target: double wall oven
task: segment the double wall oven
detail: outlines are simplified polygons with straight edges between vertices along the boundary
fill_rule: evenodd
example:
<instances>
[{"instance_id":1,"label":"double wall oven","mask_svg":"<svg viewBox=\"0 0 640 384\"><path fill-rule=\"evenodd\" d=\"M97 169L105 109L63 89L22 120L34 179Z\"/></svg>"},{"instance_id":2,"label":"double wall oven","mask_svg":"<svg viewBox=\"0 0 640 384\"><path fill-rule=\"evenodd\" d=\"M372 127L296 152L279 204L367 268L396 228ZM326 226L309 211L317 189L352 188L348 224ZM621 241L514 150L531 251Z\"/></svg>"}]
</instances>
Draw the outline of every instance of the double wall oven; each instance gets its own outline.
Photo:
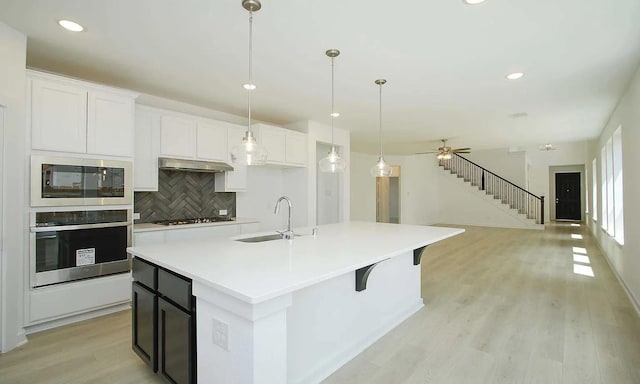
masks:
<instances>
[{"instance_id":1,"label":"double wall oven","mask_svg":"<svg viewBox=\"0 0 640 384\"><path fill-rule=\"evenodd\" d=\"M124 161L39 156L33 155L31 159L31 191L30 238L31 249L30 253L31 287L38 287L111 274L130 271L130 259L125 249L132 244L132 184L131 163Z\"/></svg>"}]
</instances>

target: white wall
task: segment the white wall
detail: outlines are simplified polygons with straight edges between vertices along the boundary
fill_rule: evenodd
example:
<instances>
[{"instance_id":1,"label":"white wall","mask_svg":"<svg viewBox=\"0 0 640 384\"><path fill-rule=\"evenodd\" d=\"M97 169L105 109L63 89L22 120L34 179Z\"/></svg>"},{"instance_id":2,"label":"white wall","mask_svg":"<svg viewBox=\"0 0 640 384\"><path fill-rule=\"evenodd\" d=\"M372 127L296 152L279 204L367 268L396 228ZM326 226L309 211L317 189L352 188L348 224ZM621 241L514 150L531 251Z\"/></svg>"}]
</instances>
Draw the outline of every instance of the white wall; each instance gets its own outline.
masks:
<instances>
[{"instance_id":1,"label":"white wall","mask_svg":"<svg viewBox=\"0 0 640 384\"><path fill-rule=\"evenodd\" d=\"M26 86L25 68L26 64L26 37L0 22L0 103L5 109L3 168L2 177L3 194L2 241L2 252L0 259L0 352L5 352L26 341L23 328L23 308L27 229L26 206L26 189L27 181L26 172L28 161L26 146L27 139L25 94Z\"/></svg>"},{"instance_id":2,"label":"white wall","mask_svg":"<svg viewBox=\"0 0 640 384\"><path fill-rule=\"evenodd\" d=\"M401 166L401 223L425 225L439 223L495 226L506 227L522 227L522 223L514 220L509 214L478 201L472 190L462 183L452 183L445 177L449 175L439 167L434 155L412 155L410 156L385 156L388 163ZM521 151L511 152L507 149L501 149L481 151L475 156L464 156L497 174L519 185L529 185L529 189L533 194L545 196L545 221L550 221L554 212L552 188L553 184L550 180L552 173L572 165L583 170L586 162L587 142L558 143L556 151L539 151L538 147L527 148ZM352 153L351 174L351 215L353 220L375 221L376 200L375 181L369 174L369 169L377 159L377 155ZM583 180L583 195L587 183Z\"/></svg>"},{"instance_id":3,"label":"white wall","mask_svg":"<svg viewBox=\"0 0 640 384\"><path fill-rule=\"evenodd\" d=\"M601 185L600 158L600 150L607 140L618 126L622 126L623 180L624 238L624 246L620 245L600 228L600 223L592 221L592 217L587 218L587 222L613 268L636 305L636 309L640 311L640 236L640 202L638 198L640 194L640 173L637 168L640 163L640 68L636 73L629 86L602 132L598 140L589 147L587 172L589 181L593 177L591 169L591 162L593 158L597 158L597 173L596 178L599 186ZM598 189L599 209L602 209L600 186ZM590 193L590 212L594 211L592 197ZM603 217L600 212L597 217Z\"/></svg>"},{"instance_id":4,"label":"white wall","mask_svg":"<svg viewBox=\"0 0 640 384\"><path fill-rule=\"evenodd\" d=\"M440 170L434 180L439 190L439 198L438 203L440 223L445 224L513 228L529 228L532 224L522 220L517 214L499 201L487 195L477 187L472 187L456 175Z\"/></svg>"},{"instance_id":5,"label":"white wall","mask_svg":"<svg viewBox=\"0 0 640 384\"><path fill-rule=\"evenodd\" d=\"M586 166L587 160L587 156L588 142L584 141L579 142L559 143L556 144L556 150L550 151L541 151L536 147L526 147L526 159L529 170L529 191L538 196L545 195L545 222L549 222L553 218L551 214L554 210L554 201L555 191L552 194L550 180L550 167L567 166ZM582 180L582 187L583 193L586 186L585 180Z\"/></svg>"},{"instance_id":6,"label":"white wall","mask_svg":"<svg viewBox=\"0 0 640 384\"><path fill-rule=\"evenodd\" d=\"M526 188L527 184L526 179L526 155L525 151L511 151L505 148L497 149L473 151L468 154L462 154L463 157L485 168L503 178L513 183L522 188Z\"/></svg>"},{"instance_id":7,"label":"white wall","mask_svg":"<svg viewBox=\"0 0 640 384\"><path fill-rule=\"evenodd\" d=\"M370 175L369 169L377 160L377 156L359 153L351 153L351 161L349 165L351 173L351 193L350 198L351 204L351 220L358 221L376 222L376 187L375 178Z\"/></svg>"},{"instance_id":8,"label":"white wall","mask_svg":"<svg viewBox=\"0 0 640 384\"><path fill-rule=\"evenodd\" d=\"M308 120L293 123L286 126L288 128L307 133L307 186L308 190L307 213L307 221L309 226L313 226L318 224L317 215L317 174L317 143L331 144L331 126L313 121ZM339 153L347 163L347 167L344 173L339 175L340 181L340 187L338 200L339 206L339 218L341 222L350 221L350 199L349 201L351 181L349 165L351 161L350 142L350 135L349 131L339 128L334 128L334 141Z\"/></svg>"},{"instance_id":9,"label":"white wall","mask_svg":"<svg viewBox=\"0 0 640 384\"><path fill-rule=\"evenodd\" d=\"M439 196L438 183L434 181L442 171L438 169L434 155L413 155L411 156L385 156L385 160L390 164L400 166L400 205L401 213L400 222L404 224L429 225L439 223ZM359 153L351 153L351 220L376 222L376 185L375 178L370 175L369 170L379 156Z\"/></svg>"},{"instance_id":10,"label":"white wall","mask_svg":"<svg viewBox=\"0 0 640 384\"><path fill-rule=\"evenodd\" d=\"M290 198L292 202L292 228L307 227L307 214L306 205L307 201L306 176L306 169L283 169L266 166L249 167L247 177L247 192L236 192L236 208L238 217L260 219L260 231L280 230L285 229L287 224L288 210L286 202L282 202L279 213L274 215L275 204L282 195Z\"/></svg>"}]
</instances>

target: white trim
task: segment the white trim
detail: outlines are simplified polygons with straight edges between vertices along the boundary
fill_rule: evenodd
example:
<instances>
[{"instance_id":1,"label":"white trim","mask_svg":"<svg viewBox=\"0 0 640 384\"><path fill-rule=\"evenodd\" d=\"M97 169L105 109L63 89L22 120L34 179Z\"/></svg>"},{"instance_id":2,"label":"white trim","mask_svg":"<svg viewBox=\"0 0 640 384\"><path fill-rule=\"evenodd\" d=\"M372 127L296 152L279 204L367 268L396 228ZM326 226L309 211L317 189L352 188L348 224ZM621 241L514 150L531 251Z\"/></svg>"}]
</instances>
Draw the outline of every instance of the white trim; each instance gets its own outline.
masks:
<instances>
[{"instance_id":1,"label":"white trim","mask_svg":"<svg viewBox=\"0 0 640 384\"><path fill-rule=\"evenodd\" d=\"M595 236L592 231L591 235L595 238L597 245L611 270L614 274L627 295L638 316L640 317L640 301L638 301L631 291L627 286L622 278L614 267L608 255L604 250L597 236ZM619 243L609 236L607 234L606 231L601 228L598 229L603 230L604 234L608 236L609 239L614 242L617 247L623 247Z\"/></svg>"},{"instance_id":2,"label":"white trim","mask_svg":"<svg viewBox=\"0 0 640 384\"><path fill-rule=\"evenodd\" d=\"M60 318L55 320L36 324L25 328L25 332L27 335L67 325L94 318L99 317L118 312L131 309L131 302L127 302L89 312L82 313L72 316Z\"/></svg>"},{"instance_id":3,"label":"white trim","mask_svg":"<svg viewBox=\"0 0 640 384\"><path fill-rule=\"evenodd\" d=\"M0 103L0 353L3 353L3 321L5 309L5 300L3 300L3 274L6 269L4 265L6 258L4 247L4 230L5 226L4 207L5 202L3 193L4 191L4 162L4 145L5 141L4 138L5 106Z\"/></svg>"}]
</instances>

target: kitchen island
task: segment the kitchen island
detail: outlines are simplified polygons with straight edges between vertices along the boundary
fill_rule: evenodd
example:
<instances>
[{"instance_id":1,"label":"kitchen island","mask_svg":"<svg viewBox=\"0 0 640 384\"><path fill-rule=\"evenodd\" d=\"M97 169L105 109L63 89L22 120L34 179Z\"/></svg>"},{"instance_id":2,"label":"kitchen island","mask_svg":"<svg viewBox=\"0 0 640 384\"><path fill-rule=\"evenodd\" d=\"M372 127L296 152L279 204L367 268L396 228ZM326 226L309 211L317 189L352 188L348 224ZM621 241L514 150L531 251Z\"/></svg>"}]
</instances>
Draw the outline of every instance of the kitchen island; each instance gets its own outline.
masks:
<instances>
[{"instance_id":1,"label":"kitchen island","mask_svg":"<svg viewBox=\"0 0 640 384\"><path fill-rule=\"evenodd\" d=\"M319 382L422 307L420 261L422 247L464 232L453 228L357 222L318 226L316 237L304 230L292 240L276 240L252 243L237 240L251 235L205 241L177 242L129 248L129 254L191 280L196 313L197 377L199 383L304 383Z\"/></svg>"}]
</instances>

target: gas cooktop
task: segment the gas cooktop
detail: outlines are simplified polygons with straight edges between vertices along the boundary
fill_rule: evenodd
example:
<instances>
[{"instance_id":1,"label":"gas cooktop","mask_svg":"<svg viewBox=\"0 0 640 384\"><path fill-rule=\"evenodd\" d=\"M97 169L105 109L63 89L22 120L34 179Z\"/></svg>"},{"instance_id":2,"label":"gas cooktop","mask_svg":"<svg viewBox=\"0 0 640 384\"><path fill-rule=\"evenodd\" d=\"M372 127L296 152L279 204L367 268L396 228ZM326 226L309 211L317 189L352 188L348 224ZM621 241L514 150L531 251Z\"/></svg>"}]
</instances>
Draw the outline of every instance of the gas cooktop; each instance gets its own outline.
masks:
<instances>
[{"instance_id":1,"label":"gas cooktop","mask_svg":"<svg viewBox=\"0 0 640 384\"><path fill-rule=\"evenodd\" d=\"M217 217L207 217L205 218L199 218L177 219L155 221L154 224L170 226L175 225L196 224L207 223L220 222L233 221L233 218Z\"/></svg>"}]
</instances>

